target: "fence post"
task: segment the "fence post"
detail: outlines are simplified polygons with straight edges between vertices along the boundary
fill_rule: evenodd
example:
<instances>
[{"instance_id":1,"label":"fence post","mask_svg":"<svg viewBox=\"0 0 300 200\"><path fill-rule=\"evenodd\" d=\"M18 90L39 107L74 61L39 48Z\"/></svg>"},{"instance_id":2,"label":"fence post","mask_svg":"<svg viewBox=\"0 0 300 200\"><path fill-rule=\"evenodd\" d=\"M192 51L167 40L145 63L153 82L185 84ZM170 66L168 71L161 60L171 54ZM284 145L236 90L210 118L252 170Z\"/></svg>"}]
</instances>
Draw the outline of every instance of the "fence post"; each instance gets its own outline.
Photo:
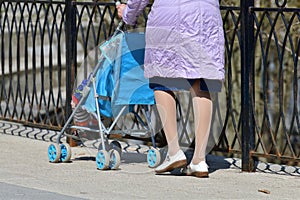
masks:
<instances>
[{"instance_id":1,"label":"fence post","mask_svg":"<svg viewBox=\"0 0 300 200\"><path fill-rule=\"evenodd\" d=\"M75 10L72 3L75 0L65 0L66 6L65 10L66 14L65 29L66 51L66 106L65 104L66 112L66 117L67 119L70 115L72 111L71 104L73 87L76 75L76 23L76 19ZM77 145L75 141L70 137L69 138L68 136L67 141L70 145L71 146L75 146Z\"/></svg>"},{"instance_id":2,"label":"fence post","mask_svg":"<svg viewBox=\"0 0 300 200\"><path fill-rule=\"evenodd\" d=\"M251 152L254 148L255 142L255 137L253 113L253 103L252 99L253 97L252 93L254 80L253 81L254 73L254 20L250 8L254 6L254 0L240 0L241 12L241 73L241 78L242 86L241 90L242 122L242 171L252 172L255 170L254 161L253 157L251 156Z\"/></svg>"}]
</instances>

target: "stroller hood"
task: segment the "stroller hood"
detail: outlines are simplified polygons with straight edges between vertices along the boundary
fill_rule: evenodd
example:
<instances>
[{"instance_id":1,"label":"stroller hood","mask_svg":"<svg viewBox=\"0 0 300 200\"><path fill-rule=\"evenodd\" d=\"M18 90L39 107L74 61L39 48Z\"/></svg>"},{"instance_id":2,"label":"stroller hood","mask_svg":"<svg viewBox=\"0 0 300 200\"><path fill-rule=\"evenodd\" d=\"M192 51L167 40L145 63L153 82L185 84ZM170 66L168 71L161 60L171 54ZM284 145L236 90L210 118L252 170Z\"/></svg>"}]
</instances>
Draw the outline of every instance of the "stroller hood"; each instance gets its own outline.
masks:
<instances>
[{"instance_id":1,"label":"stroller hood","mask_svg":"<svg viewBox=\"0 0 300 200\"><path fill-rule=\"evenodd\" d=\"M125 33L121 32L104 43L99 47L101 55L95 70L95 83L97 95L101 97L98 99L98 104L100 108L100 113L108 117L112 117L117 115L122 107L125 105L133 106L134 105L148 105L154 104L154 96L153 91L149 87L149 80L144 77L144 71L143 67L145 42L144 33ZM96 103L93 89L91 89L83 105L84 108L90 112L96 112ZM101 98L102 97L108 97L106 98Z\"/></svg>"}]
</instances>

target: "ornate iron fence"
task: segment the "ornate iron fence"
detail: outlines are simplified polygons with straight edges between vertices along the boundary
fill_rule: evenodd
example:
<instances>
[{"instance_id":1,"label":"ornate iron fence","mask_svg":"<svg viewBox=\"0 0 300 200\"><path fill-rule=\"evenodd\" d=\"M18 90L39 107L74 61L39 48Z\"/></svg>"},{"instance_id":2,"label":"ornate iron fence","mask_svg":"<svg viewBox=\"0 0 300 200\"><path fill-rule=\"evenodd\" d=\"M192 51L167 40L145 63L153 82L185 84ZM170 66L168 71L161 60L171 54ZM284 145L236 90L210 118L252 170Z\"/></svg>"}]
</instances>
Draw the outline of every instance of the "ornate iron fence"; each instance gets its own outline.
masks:
<instances>
[{"instance_id":1,"label":"ornate iron fence","mask_svg":"<svg viewBox=\"0 0 300 200\"><path fill-rule=\"evenodd\" d=\"M0 97L1 101L0 113L1 119L5 119L30 124L38 124L42 126L49 127L60 126L63 122L64 118L65 98L66 61L65 57L66 53L65 42L65 7L64 3L58 2L34 1L0 1L0 28L1 38L0 42L1 46L1 93Z\"/></svg>"},{"instance_id":2,"label":"ornate iron fence","mask_svg":"<svg viewBox=\"0 0 300 200\"><path fill-rule=\"evenodd\" d=\"M299 143L300 137L299 102L299 34L300 8L288 8L286 0L280 5L278 1L270 2L270 8L255 7L253 0L247 1L241 0L241 5L230 6L221 0L221 5L225 34L226 58L226 78L223 91L218 94L214 95L214 107L211 139L218 142L214 147L214 153L223 152L242 156L243 162L243 171L253 171L256 158L269 161L293 164L299 163L300 151ZM89 54L97 45L110 37L119 21L116 17L116 10L113 2L41 1L6 1L0 0L0 36L1 68L0 119L19 122L32 126L56 130L60 130L71 110L70 103L72 90L78 68L97 61L96 57L92 60L88 60ZM186 107L180 107L178 114L181 145L192 146L191 109L188 103ZM144 27L149 7L139 19L140 26ZM178 100L190 103L189 98L183 95L178 95Z\"/></svg>"},{"instance_id":3,"label":"ornate iron fence","mask_svg":"<svg viewBox=\"0 0 300 200\"><path fill-rule=\"evenodd\" d=\"M252 155L278 159L289 162L299 162L300 151L299 147L300 135L300 122L299 118L300 106L300 101L299 97L300 91L299 85L300 81L299 55L300 45L299 35L300 19L300 8L287 8L287 1L276 2L277 7L269 8L262 8L252 7L250 11L253 18L255 27L254 36L255 52L254 57L255 64L252 91L253 99L252 103L254 119L253 129L257 137Z\"/></svg>"}]
</instances>

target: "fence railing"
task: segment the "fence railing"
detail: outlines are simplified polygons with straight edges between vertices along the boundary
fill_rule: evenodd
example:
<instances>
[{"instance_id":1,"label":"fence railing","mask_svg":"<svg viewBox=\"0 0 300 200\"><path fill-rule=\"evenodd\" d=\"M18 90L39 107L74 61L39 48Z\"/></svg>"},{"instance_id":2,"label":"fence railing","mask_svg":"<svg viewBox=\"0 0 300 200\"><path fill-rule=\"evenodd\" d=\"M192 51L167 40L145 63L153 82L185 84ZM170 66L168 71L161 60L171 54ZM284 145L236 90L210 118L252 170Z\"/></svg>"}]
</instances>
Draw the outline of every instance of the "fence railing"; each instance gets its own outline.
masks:
<instances>
[{"instance_id":1,"label":"fence railing","mask_svg":"<svg viewBox=\"0 0 300 200\"><path fill-rule=\"evenodd\" d=\"M299 37L300 8L288 8L285 0L280 6L277 0L271 4L269 8L255 7L253 1L242 1L240 6L229 6L221 1L221 10L224 24L226 55L226 78L222 92L213 96L214 101L213 120L211 136L212 145L216 154L220 152L239 155L243 158L243 169L250 172L254 167L255 158L276 162L299 165L300 153L299 86L300 79L298 62L300 45ZM119 21L116 15L116 10L113 2L40 1L2 1L0 3L0 49L1 65L0 119L18 122L32 126L56 130L60 130L71 111L70 103L72 91L78 69L97 61L96 57L89 59L89 54L96 46L110 37L114 31ZM186 107L181 107L178 114L181 144L191 146L193 142L192 127L189 123L193 121L189 96L178 94L178 100L187 102ZM144 28L149 7L139 19L139 26Z\"/></svg>"},{"instance_id":2,"label":"fence railing","mask_svg":"<svg viewBox=\"0 0 300 200\"><path fill-rule=\"evenodd\" d=\"M66 61L65 24L65 4L60 2L34 1L0 1L0 18L1 72L1 101L0 114L2 119L17 121L30 124L37 124L47 127L61 126L64 120L65 98Z\"/></svg>"},{"instance_id":3,"label":"fence railing","mask_svg":"<svg viewBox=\"0 0 300 200\"><path fill-rule=\"evenodd\" d=\"M254 53L255 63L252 93L253 96L251 104L253 111L253 116L254 120L253 129L257 138L255 144L253 156L262 156L268 158L273 158L282 160L290 163L299 162L300 150L299 146L300 136L300 101L299 97L300 91L300 72L299 58L300 42L299 38L300 18L300 8L285 8L287 1L281 1L282 5L276 1L278 7L270 8L259 8L253 7L250 11L253 18L255 30L254 33L255 55Z\"/></svg>"}]
</instances>

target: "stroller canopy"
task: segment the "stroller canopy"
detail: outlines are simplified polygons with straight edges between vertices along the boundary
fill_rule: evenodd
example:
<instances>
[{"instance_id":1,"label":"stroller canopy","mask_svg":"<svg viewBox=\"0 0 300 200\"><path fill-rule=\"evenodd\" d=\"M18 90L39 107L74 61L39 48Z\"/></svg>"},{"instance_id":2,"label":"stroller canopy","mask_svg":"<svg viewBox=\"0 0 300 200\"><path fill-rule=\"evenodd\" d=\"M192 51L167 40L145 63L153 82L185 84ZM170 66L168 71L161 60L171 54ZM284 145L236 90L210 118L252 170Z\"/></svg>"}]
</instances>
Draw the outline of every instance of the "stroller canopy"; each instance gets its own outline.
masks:
<instances>
[{"instance_id":1,"label":"stroller canopy","mask_svg":"<svg viewBox=\"0 0 300 200\"><path fill-rule=\"evenodd\" d=\"M149 80L144 77L143 62L144 64L144 54L145 42L144 33L128 33L120 32L104 43L99 47L101 55L98 63L94 70L95 83L97 95L99 95L98 102L101 114L102 114L108 117L112 117L118 114L121 108L125 105L133 106L134 105L150 105L154 104L154 96L153 91L149 87ZM92 88L82 106L89 112L96 112L96 105L93 88ZM88 87L92 87L91 83ZM93 76L88 77L93 79ZM106 98L100 98L102 97L108 97Z\"/></svg>"}]
</instances>

